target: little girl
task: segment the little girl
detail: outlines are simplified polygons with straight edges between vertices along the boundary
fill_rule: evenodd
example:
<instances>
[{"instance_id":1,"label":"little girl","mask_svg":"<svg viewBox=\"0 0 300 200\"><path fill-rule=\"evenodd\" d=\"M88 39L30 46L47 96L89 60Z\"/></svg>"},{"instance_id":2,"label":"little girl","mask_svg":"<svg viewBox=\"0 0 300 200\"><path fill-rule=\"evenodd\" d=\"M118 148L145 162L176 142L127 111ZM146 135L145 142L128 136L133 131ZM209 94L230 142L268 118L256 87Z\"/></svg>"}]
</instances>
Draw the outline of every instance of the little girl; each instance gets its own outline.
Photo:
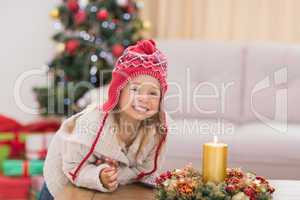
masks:
<instances>
[{"instance_id":1,"label":"little girl","mask_svg":"<svg viewBox=\"0 0 300 200\"><path fill-rule=\"evenodd\" d=\"M104 192L111 192L116 190L118 186L140 181L145 181L149 178L155 177L163 162L166 149L167 127L169 118L163 109L163 98L167 90L167 58L156 48L154 40L143 40L132 46L128 47L117 61L113 72L108 94L108 100L101 107L91 106L67 119L62 125L51 142L45 162L44 173L45 183L41 193L41 199L52 199L62 192L65 185L70 182L79 187L83 187Z\"/></svg>"}]
</instances>

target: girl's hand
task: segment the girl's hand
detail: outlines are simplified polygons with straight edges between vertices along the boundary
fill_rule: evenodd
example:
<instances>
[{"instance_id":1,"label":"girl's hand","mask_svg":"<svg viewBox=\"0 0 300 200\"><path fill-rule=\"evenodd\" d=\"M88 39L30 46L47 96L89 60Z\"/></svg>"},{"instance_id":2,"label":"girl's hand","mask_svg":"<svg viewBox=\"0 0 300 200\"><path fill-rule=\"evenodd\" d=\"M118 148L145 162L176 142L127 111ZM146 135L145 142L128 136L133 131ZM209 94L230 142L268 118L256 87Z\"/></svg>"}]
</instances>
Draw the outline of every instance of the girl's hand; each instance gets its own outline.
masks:
<instances>
[{"instance_id":1,"label":"girl's hand","mask_svg":"<svg viewBox=\"0 0 300 200\"><path fill-rule=\"evenodd\" d=\"M116 190L118 186L117 177L117 172L118 172L117 168L113 167L107 167L102 170L101 171L99 177L101 182L105 188L111 191L112 191Z\"/></svg>"},{"instance_id":2,"label":"girl's hand","mask_svg":"<svg viewBox=\"0 0 300 200\"><path fill-rule=\"evenodd\" d=\"M105 162L109 164L111 166L116 168L116 170L119 166L119 162L113 159L106 157L105 160Z\"/></svg>"},{"instance_id":3,"label":"girl's hand","mask_svg":"<svg viewBox=\"0 0 300 200\"><path fill-rule=\"evenodd\" d=\"M103 158L96 161L96 165L103 164L101 163L106 163L110 165L112 167L118 168L119 166L119 162L113 159L106 157Z\"/></svg>"}]
</instances>

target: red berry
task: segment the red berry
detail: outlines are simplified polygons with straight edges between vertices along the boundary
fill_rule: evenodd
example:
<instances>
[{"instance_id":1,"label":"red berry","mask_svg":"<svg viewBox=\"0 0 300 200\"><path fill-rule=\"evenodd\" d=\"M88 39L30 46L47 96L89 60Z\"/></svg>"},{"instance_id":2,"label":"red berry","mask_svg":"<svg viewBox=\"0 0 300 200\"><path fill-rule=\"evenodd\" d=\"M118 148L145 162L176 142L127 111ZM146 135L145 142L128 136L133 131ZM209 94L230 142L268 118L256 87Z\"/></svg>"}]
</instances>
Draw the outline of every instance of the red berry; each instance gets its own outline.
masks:
<instances>
[{"instance_id":1,"label":"red berry","mask_svg":"<svg viewBox=\"0 0 300 200\"><path fill-rule=\"evenodd\" d=\"M260 181L262 183L267 183L267 182L263 177L257 176L256 175L256 179Z\"/></svg>"},{"instance_id":2,"label":"red berry","mask_svg":"<svg viewBox=\"0 0 300 200\"><path fill-rule=\"evenodd\" d=\"M227 192L231 193L235 191L235 186L230 184L231 185L226 186L225 189Z\"/></svg>"},{"instance_id":3,"label":"red berry","mask_svg":"<svg viewBox=\"0 0 300 200\"><path fill-rule=\"evenodd\" d=\"M243 190L244 192L247 196L251 197L255 196L255 190L254 189L250 187L247 187Z\"/></svg>"},{"instance_id":4,"label":"red berry","mask_svg":"<svg viewBox=\"0 0 300 200\"><path fill-rule=\"evenodd\" d=\"M171 172L169 171L166 172L161 175L164 179L169 179L171 176Z\"/></svg>"},{"instance_id":5,"label":"red berry","mask_svg":"<svg viewBox=\"0 0 300 200\"><path fill-rule=\"evenodd\" d=\"M102 20L102 21L107 19L109 15L108 11L106 9L102 9L98 11L97 14L97 18L98 20Z\"/></svg>"},{"instance_id":6,"label":"red berry","mask_svg":"<svg viewBox=\"0 0 300 200\"><path fill-rule=\"evenodd\" d=\"M228 183L235 184L239 183L241 181L239 179L235 177L232 177L228 179Z\"/></svg>"},{"instance_id":7,"label":"red berry","mask_svg":"<svg viewBox=\"0 0 300 200\"><path fill-rule=\"evenodd\" d=\"M158 185L161 185L163 181L162 180L162 179L158 177L155 179L155 183Z\"/></svg>"}]
</instances>

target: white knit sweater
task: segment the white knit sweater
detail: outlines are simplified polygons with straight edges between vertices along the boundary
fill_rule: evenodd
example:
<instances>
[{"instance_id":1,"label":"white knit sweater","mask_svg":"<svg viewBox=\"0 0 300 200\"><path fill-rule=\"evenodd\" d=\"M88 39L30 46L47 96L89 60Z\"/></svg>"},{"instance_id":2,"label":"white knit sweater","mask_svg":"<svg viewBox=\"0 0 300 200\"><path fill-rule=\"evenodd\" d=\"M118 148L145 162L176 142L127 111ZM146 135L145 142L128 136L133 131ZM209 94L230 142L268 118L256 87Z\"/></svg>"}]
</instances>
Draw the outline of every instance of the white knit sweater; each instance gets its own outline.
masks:
<instances>
[{"instance_id":1,"label":"white knit sweater","mask_svg":"<svg viewBox=\"0 0 300 200\"><path fill-rule=\"evenodd\" d=\"M121 146L125 145L119 143L113 130L112 124L113 120L111 115L108 116L104 126L99 140L93 153L82 167L78 175L74 182L68 172L73 172L90 149L91 145L95 138L102 118L102 113L98 110L96 106L89 106L87 109L65 120L55 135L49 147L44 167L44 176L46 184L50 192L54 197L58 195L69 181L79 187L83 187L96 190L103 192L109 192L102 184L99 178L99 174L102 169L109 165L105 164L96 165L95 162L103 156L109 157L115 160L119 161L118 181L120 185L132 183L137 176L141 171L148 172L153 170L154 158L157 142L153 139L145 146L144 153L141 160L136 161L134 156L138 148L141 141L140 133L138 134L127 151ZM158 159L158 167L156 173L144 178L140 181L144 181L151 176L156 176L160 171L166 152L166 145L164 145ZM170 119L167 114L167 122L169 125Z\"/></svg>"}]
</instances>

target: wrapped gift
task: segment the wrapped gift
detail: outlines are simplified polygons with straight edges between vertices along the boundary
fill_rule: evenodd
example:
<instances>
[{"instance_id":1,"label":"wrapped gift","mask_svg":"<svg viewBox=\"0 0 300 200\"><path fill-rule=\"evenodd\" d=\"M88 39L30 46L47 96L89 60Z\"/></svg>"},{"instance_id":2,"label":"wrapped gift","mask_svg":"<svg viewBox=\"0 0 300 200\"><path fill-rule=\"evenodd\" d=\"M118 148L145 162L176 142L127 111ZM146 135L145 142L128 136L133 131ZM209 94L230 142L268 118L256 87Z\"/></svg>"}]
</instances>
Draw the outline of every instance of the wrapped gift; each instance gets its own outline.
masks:
<instances>
[{"instance_id":1,"label":"wrapped gift","mask_svg":"<svg viewBox=\"0 0 300 200\"><path fill-rule=\"evenodd\" d=\"M23 126L22 124L13 119L3 115L0 115L0 173L2 170L2 164L3 160L10 158L20 158L18 159L24 158L25 149L24 138L25 138L24 134L21 134L20 132Z\"/></svg>"},{"instance_id":2,"label":"wrapped gift","mask_svg":"<svg viewBox=\"0 0 300 200\"><path fill-rule=\"evenodd\" d=\"M44 160L31 160L30 161L24 160L5 160L3 163L3 174L7 176L25 176L23 177L30 176L35 176L42 175L43 173Z\"/></svg>"},{"instance_id":3,"label":"wrapped gift","mask_svg":"<svg viewBox=\"0 0 300 200\"><path fill-rule=\"evenodd\" d=\"M28 159L41 159L45 158L47 147L53 134L48 134L49 132L53 133L59 128L60 124L60 120L43 120L35 122L25 125L23 125L15 120L0 114L0 173L2 170L2 164L3 160L10 159L25 159L25 142L28 134L30 140L27 145L28 155L27 154ZM29 136L34 133L40 135L33 139Z\"/></svg>"},{"instance_id":4,"label":"wrapped gift","mask_svg":"<svg viewBox=\"0 0 300 200\"><path fill-rule=\"evenodd\" d=\"M44 121L40 121L29 124L23 127L22 130L23 132L27 132L27 135L25 145L26 158L29 159L45 159L47 152L48 147L52 138L54 134L58 129L60 125L60 122L54 120L50 121L48 121L42 120Z\"/></svg>"},{"instance_id":5,"label":"wrapped gift","mask_svg":"<svg viewBox=\"0 0 300 200\"><path fill-rule=\"evenodd\" d=\"M11 200L20 199L18 200L24 199L24 200L28 199L30 189L31 181L29 177L17 177L19 178L13 177L8 177L0 176L0 199Z\"/></svg>"},{"instance_id":6,"label":"wrapped gift","mask_svg":"<svg viewBox=\"0 0 300 200\"><path fill-rule=\"evenodd\" d=\"M42 120L30 123L23 126L22 126L21 130L24 132L35 133L39 133L56 132L59 128L61 123L60 122L61 119L46 119Z\"/></svg>"},{"instance_id":7,"label":"wrapped gift","mask_svg":"<svg viewBox=\"0 0 300 200\"><path fill-rule=\"evenodd\" d=\"M2 171L3 161L7 159L24 159L25 157L25 142L24 142L26 137L24 134L14 133L5 132L1 132L0 135L0 172Z\"/></svg>"},{"instance_id":8,"label":"wrapped gift","mask_svg":"<svg viewBox=\"0 0 300 200\"><path fill-rule=\"evenodd\" d=\"M33 159L45 159L47 152L48 147L54 134L52 133L43 133L39 134L35 133L36 134L28 134L26 138L25 147L25 152L26 158L30 160Z\"/></svg>"},{"instance_id":9,"label":"wrapped gift","mask_svg":"<svg viewBox=\"0 0 300 200\"><path fill-rule=\"evenodd\" d=\"M9 131L13 132L18 131L23 127L23 125L17 121L13 119L3 115L0 115L0 132L5 132Z\"/></svg>"}]
</instances>

